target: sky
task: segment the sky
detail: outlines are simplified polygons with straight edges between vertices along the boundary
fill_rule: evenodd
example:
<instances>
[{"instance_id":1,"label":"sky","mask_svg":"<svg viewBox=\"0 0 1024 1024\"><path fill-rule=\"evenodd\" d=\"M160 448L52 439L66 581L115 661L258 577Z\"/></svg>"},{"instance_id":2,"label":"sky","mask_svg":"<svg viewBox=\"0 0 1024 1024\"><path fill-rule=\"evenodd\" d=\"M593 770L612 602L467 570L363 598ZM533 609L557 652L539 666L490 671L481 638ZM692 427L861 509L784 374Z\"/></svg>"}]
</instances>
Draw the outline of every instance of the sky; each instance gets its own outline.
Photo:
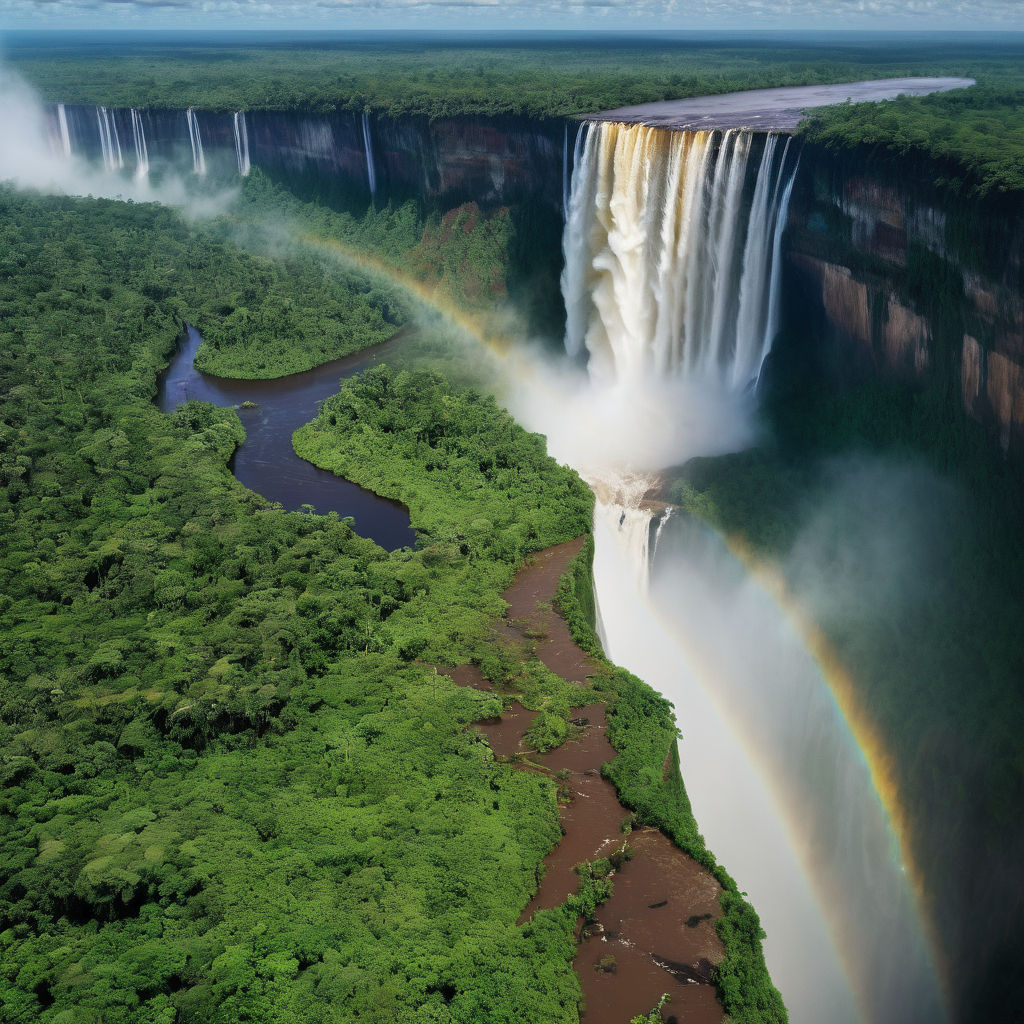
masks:
<instances>
[{"instance_id":1,"label":"sky","mask_svg":"<svg viewBox=\"0 0 1024 1024\"><path fill-rule=\"evenodd\" d=\"M721 29L988 30L1024 30L1024 0L0 0L0 29L346 29L494 29L665 30Z\"/></svg>"}]
</instances>

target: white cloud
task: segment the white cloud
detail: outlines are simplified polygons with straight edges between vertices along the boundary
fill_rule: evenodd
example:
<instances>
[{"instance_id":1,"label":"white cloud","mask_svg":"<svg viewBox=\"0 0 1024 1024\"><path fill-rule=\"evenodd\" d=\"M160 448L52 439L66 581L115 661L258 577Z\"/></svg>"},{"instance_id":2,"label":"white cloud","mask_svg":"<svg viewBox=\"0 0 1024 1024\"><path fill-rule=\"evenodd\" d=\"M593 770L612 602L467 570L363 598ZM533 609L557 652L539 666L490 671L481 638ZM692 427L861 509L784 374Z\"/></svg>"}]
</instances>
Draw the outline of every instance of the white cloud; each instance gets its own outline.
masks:
<instances>
[{"instance_id":1,"label":"white cloud","mask_svg":"<svg viewBox=\"0 0 1024 1024\"><path fill-rule=\"evenodd\" d=\"M273 25L281 27L426 28L496 28L528 25L539 28L591 28L588 19L600 14L620 29L669 28L848 28L869 29L911 27L980 29L985 28L1024 28L1024 4L1019 0L838 0L544 0L318 0L281 0L270 5L262 0L4 0L0 24L9 27L118 27L129 17L154 28L255 27Z\"/></svg>"}]
</instances>

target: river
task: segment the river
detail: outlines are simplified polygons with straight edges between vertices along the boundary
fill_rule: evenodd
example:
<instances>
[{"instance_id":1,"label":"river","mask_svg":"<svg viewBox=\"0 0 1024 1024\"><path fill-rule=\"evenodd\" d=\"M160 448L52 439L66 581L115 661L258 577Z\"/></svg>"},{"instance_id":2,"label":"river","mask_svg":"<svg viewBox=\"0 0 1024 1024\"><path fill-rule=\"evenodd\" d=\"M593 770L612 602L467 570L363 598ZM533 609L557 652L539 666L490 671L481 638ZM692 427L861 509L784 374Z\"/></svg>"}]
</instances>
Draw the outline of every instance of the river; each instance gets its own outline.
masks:
<instances>
[{"instance_id":1,"label":"river","mask_svg":"<svg viewBox=\"0 0 1024 1024\"><path fill-rule=\"evenodd\" d=\"M316 417L321 401L338 392L338 382L380 362L397 345L397 338L367 350L322 365L311 370L268 380L237 380L206 375L195 368L194 359L202 339L197 329L188 324L185 336L167 369L160 376L156 402L161 412L172 413L184 401L197 400L236 408L247 436L233 456L229 468L244 486L292 512L310 504L321 515L331 511L354 518L356 531L390 551L415 544L415 533L410 525L408 511L402 504L380 497L297 456L290 442L293 432ZM255 407L242 407L245 402L255 403Z\"/></svg>"}]
</instances>

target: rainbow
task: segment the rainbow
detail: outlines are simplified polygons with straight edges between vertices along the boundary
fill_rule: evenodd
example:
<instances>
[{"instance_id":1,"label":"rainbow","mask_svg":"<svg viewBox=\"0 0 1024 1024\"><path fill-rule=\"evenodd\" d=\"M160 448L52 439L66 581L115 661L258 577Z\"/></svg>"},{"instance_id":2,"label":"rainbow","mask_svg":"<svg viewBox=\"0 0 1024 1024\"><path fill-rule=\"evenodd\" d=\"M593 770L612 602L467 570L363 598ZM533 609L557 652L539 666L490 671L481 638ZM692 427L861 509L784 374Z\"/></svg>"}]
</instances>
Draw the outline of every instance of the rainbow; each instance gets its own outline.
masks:
<instances>
[{"instance_id":1,"label":"rainbow","mask_svg":"<svg viewBox=\"0 0 1024 1024\"><path fill-rule=\"evenodd\" d=\"M816 665L834 700L843 721L866 764L872 785L896 842L900 861L910 884L917 916L933 965L947 966L937 932L923 908L927 905L926 887L921 872L913 860L909 819L900 797L895 758L887 748L872 717L859 698L855 681L824 633L790 589L780 569L758 557L748 541L738 534L725 534L716 530L729 552L774 602ZM306 232L297 236L303 244L331 255L356 268L397 285L505 363L514 363L517 376L530 378L531 386L545 387L544 379L525 358L515 358L514 336L496 318L464 310L421 281L388 262L336 239ZM695 651L687 650L688 659L706 681L714 674ZM788 817L784 805L776 798L777 811L785 822ZM840 965L850 979L848 958L840 957ZM941 985L950 972L934 971ZM851 989L858 997L858 985L851 984Z\"/></svg>"},{"instance_id":2,"label":"rainbow","mask_svg":"<svg viewBox=\"0 0 1024 1024\"><path fill-rule=\"evenodd\" d=\"M814 661L831 692L841 715L866 763L874 790L881 804L896 840L901 863L914 894L918 918L923 927L934 964L943 968L936 973L948 1002L950 994L944 980L950 973L939 935L925 909L929 903L923 875L912 856L912 838L908 816L901 799L894 756L887 748L873 719L859 698L858 689L852 676L824 632L792 591L779 567L760 558L746 539L738 534L714 530L729 551L743 566L750 576L773 600L797 634Z\"/></svg>"}]
</instances>

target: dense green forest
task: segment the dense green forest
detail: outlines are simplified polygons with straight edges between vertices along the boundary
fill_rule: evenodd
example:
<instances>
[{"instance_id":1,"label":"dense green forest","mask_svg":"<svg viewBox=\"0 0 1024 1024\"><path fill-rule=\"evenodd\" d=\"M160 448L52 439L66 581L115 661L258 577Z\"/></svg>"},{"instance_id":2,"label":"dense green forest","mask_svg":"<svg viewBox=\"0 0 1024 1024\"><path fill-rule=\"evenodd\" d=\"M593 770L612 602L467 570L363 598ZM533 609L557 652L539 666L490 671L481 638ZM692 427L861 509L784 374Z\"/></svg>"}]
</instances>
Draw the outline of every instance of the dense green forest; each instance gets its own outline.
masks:
<instances>
[{"instance_id":1,"label":"dense green forest","mask_svg":"<svg viewBox=\"0 0 1024 1024\"><path fill-rule=\"evenodd\" d=\"M905 97L879 103L847 104L813 110L801 128L803 138L833 148L865 147L900 157L915 156L927 161L929 174L941 189L968 196L994 196L1024 192L1024 83L1019 80L1002 87L978 87L921 97Z\"/></svg>"},{"instance_id":2,"label":"dense green forest","mask_svg":"<svg viewBox=\"0 0 1024 1024\"><path fill-rule=\"evenodd\" d=\"M409 503L419 543L391 554L357 536L343 518L283 512L241 487L226 466L243 433L235 412L191 401L167 416L153 406L157 372L174 348L186 316L213 337L235 315L243 279L258 281L267 311L249 355L272 342L290 294L316 302L326 281L301 258L271 266L162 209L103 201L29 197L0 194L0 429L2 436L0 659L0 1003L5 1021L464 1021L575 1021L580 989L571 968L576 918L599 896L590 881L563 907L514 924L534 888L541 859L559 838L555 783L497 762L469 723L501 710L498 697L457 687L429 664L473 661L544 714L556 743L572 704L598 697L611 701L610 734L619 755L609 770L626 803L710 866L677 773L663 774L677 736L668 704L642 683L609 666L592 690L568 694L532 657L489 643L504 588L527 553L588 532L593 498L578 476L547 458L542 439L524 432L485 395L453 387L435 373L381 369L349 381L297 441L310 455ZM720 987L727 1008L738 1022L785 1019L761 959L759 921L719 868L726 888ZM571 621L585 633L589 561L561 593ZM372 295L355 277L343 277L340 294ZM264 367L279 373L286 353Z\"/></svg>"},{"instance_id":3,"label":"dense green forest","mask_svg":"<svg viewBox=\"0 0 1024 1024\"><path fill-rule=\"evenodd\" d=\"M257 169L247 178L235 209L235 236L257 249L264 242L267 224L281 224L285 234L322 253L331 252L331 243L340 243L334 250L342 266L370 258L411 284L420 285L437 302L472 313L491 314L507 299L511 252L515 243L515 232L509 210L503 206L486 213L472 201L447 211L425 210L413 200L350 212L337 210L326 202L304 201ZM382 285L377 288L394 297L385 314L398 321L391 307L401 310L401 291Z\"/></svg>"},{"instance_id":4,"label":"dense green forest","mask_svg":"<svg viewBox=\"0 0 1024 1024\"><path fill-rule=\"evenodd\" d=\"M155 206L134 208L110 201L93 214L114 246L102 272L86 278L96 294L92 298L99 331L115 322L119 311L113 301L119 285L127 283L132 293L146 301L145 310L161 309L197 325L206 342L199 354L199 367L207 372L230 377L265 378L303 370L387 339L410 317L409 301L394 289L347 268L317 260L297 247L281 247L280 255L266 257L228 242L234 230L230 224L189 227L176 212ZM21 222L8 222L2 269L6 279L26 278L19 256L23 243L45 244L53 279L40 279L39 314L62 323L58 338L70 333L72 314L64 306L82 281L80 262L89 259L92 248L75 228L75 206L56 210L36 233ZM76 361L66 354L60 387L74 387ZM148 232L160 238L160 245L148 250L143 242ZM61 233L61 217L67 217L70 234ZM27 366L29 375L42 372ZM265 237L260 248L269 248Z\"/></svg>"},{"instance_id":5,"label":"dense green forest","mask_svg":"<svg viewBox=\"0 0 1024 1024\"><path fill-rule=\"evenodd\" d=\"M448 984L460 991L445 1019L479 1020L479 1000L499 1019L571 1019L576 1012L570 924L554 913L526 931L513 927L541 856L558 836L550 786L496 767L463 725L494 706L407 662L400 649L429 636L433 655L467 658L523 551L569 538L587 527L590 497L576 477L546 461L541 446L494 412L508 458L524 443L553 484L552 495L523 467L521 480L537 506L508 562L470 565L454 522L441 550L387 554L336 519L278 513L236 484L224 466L241 430L234 413L196 405L164 418L149 404L157 368L177 341L181 300L146 296L147 261L178 261L178 241L169 212L109 204L3 197L4 506L2 955L5 1015L14 1021L100 1012L105 1020L353 1019L374 1019L389 1006L397 1017L434 1019ZM197 275L198 298L216 295L216 274ZM395 611L412 601L415 610L399 629Z\"/></svg>"},{"instance_id":6,"label":"dense green forest","mask_svg":"<svg viewBox=\"0 0 1024 1024\"><path fill-rule=\"evenodd\" d=\"M338 43L331 45L225 47L144 41L128 46L9 46L10 63L50 100L128 107L334 111L367 109L388 116L420 115L432 118L474 114L511 114L542 118L577 115L631 104L743 89L926 74L967 75L987 84L1021 83L1022 47L1019 41L913 43L897 36L885 39L855 38L848 42L707 39L696 41L643 40L589 45L457 45L450 43Z\"/></svg>"},{"instance_id":7,"label":"dense green forest","mask_svg":"<svg viewBox=\"0 0 1024 1024\"><path fill-rule=\"evenodd\" d=\"M298 248L275 259L262 258L221 244L211 256L217 269L218 295L195 307L190 316L205 338L197 357L197 367L204 372L226 377L261 379L305 370L389 339L412 315L407 298L394 289L340 266L330 267ZM235 259L219 260L219 255L229 251ZM226 273L221 277L221 264L226 264ZM238 268L234 276L231 272L232 262ZM178 291L179 298L189 293Z\"/></svg>"}]
</instances>

